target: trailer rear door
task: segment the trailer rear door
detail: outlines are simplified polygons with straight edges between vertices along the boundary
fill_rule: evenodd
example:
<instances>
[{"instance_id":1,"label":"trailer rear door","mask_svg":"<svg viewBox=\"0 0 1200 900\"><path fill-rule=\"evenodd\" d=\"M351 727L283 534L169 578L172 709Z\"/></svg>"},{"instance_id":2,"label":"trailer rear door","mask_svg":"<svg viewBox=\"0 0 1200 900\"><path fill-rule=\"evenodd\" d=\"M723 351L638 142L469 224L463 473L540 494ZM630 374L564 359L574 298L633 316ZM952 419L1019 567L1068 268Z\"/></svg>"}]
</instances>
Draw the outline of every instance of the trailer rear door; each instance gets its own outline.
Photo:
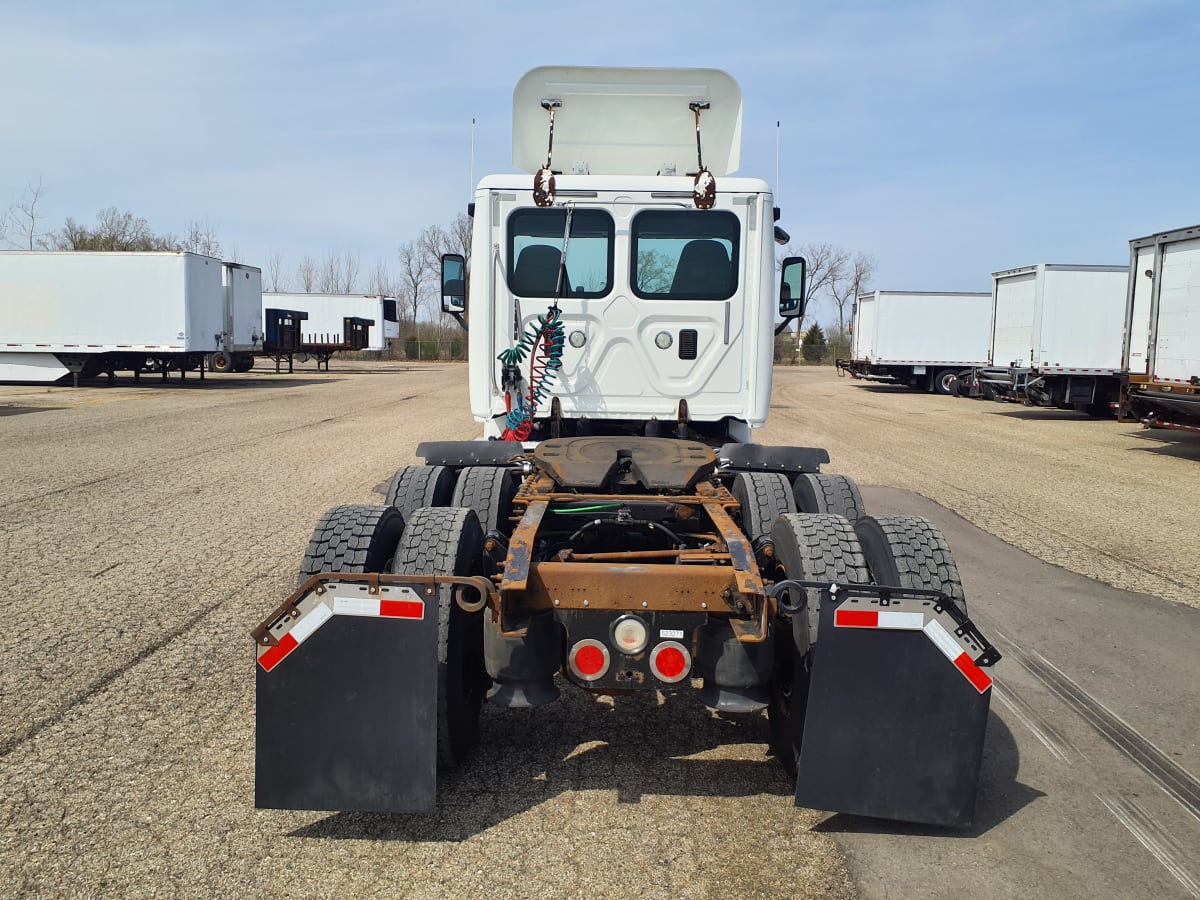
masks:
<instances>
[{"instance_id":1,"label":"trailer rear door","mask_svg":"<svg viewBox=\"0 0 1200 900\"><path fill-rule=\"evenodd\" d=\"M1160 278L1157 324L1152 375L1155 380L1185 382L1200 375L1200 238L1164 245Z\"/></svg>"},{"instance_id":2,"label":"trailer rear door","mask_svg":"<svg viewBox=\"0 0 1200 900\"><path fill-rule=\"evenodd\" d=\"M1027 366L1031 364L1037 293L1037 273L1035 269L1020 274L1008 275L995 279L993 291L993 326L991 364L998 366L1014 365Z\"/></svg>"}]
</instances>

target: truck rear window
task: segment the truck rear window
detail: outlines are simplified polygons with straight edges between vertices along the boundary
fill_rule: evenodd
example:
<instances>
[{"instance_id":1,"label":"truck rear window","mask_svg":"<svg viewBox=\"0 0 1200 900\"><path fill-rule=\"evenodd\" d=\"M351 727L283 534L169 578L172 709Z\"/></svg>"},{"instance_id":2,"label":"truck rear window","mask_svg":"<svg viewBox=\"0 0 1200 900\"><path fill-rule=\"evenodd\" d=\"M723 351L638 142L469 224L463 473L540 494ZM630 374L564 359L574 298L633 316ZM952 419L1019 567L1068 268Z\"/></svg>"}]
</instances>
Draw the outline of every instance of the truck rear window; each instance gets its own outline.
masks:
<instances>
[{"instance_id":1,"label":"truck rear window","mask_svg":"<svg viewBox=\"0 0 1200 900\"><path fill-rule=\"evenodd\" d=\"M548 298L555 296L566 218L566 210L527 208L514 211L508 219L508 266L507 277L510 291L519 297ZM578 209L573 212L566 264L566 281L559 294L563 297L596 298L608 294L612 287L614 222L606 211L591 209Z\"/></svg>"},{"instance_id":2,"label":"truck rear window","mask_svg":"<svg viewBox=\"0 0 1200 900\"><path fill-rule=\"evenodd\" d=\"M685 299L724 300L734 295L738 280L740 222L734 214L725 211L647 210L633 218L631 237L632 242L631 277L633 292L639 297L647 299Z\"/></svg>"}]
</instances>

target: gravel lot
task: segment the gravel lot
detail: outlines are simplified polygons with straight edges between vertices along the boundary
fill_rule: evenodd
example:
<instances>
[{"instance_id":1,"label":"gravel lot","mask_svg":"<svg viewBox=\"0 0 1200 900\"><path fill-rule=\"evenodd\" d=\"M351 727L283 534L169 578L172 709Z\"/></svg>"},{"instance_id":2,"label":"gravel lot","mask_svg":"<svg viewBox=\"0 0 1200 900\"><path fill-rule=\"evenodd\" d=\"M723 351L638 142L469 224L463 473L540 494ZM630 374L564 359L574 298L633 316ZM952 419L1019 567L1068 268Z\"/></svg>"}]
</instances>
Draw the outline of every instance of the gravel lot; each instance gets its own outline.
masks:
<instances>
[{"instance_id":1,"label":"gravel lot","mask_svg":"<svg viewBox=\"0 0 1200 900\"><path fill-rule=\"evenodd\" d=\"M690 700L643 697L601 701L570 690L557 705L521 713L484 709L484 746L463 771L439 786L444 801L437 815L399 818L253 810L253 648L247 632L289 592L312 524L332 504L380 502L376 490L424 439L471 438L477 433L466 409L466 366L334 363L333 372L212 377L206 382L82 389L0 386L0 549L8 563L9 623L0 636L0 886L5 894L255 894L463 896L849 896L853 890L831 837L810 830L823 817L791 807L788 782L765 750L765 720L716 716ZM1200 501L1200 440L1147 434L1134 426L839 382L829 370L779 370L774 415L762 441L827 446L836 471L923 494L1042 559L1121 586L1200 606L1187 560Z\"/></svg>"}]
</instances>

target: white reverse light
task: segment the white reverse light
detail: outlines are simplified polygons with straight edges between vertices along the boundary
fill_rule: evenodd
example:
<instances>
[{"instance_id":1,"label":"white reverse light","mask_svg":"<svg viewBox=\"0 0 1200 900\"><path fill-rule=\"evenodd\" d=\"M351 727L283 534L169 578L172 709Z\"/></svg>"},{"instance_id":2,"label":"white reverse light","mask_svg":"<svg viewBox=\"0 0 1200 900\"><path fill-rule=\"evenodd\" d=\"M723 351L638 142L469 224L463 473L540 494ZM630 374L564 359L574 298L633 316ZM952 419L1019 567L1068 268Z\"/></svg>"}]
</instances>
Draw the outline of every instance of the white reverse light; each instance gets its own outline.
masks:
<instances>
[{"instance_id":1,"label":"white reverse light","mask_svg":"<svg viewBox=\"0 0 1200 900\"><path fill-rule=\"evenodd\" d=\"M661 331L655 337L654 342L657 347L664 350L669 349L673 343L673 337L669 332Z\"/></svg>"},{"instance_id":2,"label":"white reverse light","mask_svg":"<svg viewBox=\"0 0 1200 900\"><path fill-rule=\"evenodd\" d=\"M636 616L627 616L619 619L614 623L612 631L613 642L619 651L626 654L634 655L644 650L648 641L648 631L644 622Z\"/></svg>"},{"instance_id":3,"label":"white reverse light","mask_svg":"<svg viewBox=\"0 0 1200 900\"><path fill-rule=\"evenodd\" d=\"M568 338L570 345L575 348L581 348L586 344L587 338L584 332L580 330L575 330L570 333Z\"/></svg>"}]
</instances>

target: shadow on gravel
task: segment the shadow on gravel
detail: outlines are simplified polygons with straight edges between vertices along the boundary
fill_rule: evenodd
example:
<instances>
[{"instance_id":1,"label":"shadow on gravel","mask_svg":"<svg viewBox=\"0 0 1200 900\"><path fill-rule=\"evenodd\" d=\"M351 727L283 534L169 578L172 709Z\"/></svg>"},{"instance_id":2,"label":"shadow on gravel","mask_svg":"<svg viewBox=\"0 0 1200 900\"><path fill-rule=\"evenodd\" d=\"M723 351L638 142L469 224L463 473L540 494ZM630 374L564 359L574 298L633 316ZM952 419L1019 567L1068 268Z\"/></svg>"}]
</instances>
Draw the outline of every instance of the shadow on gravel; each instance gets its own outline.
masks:
<instances>
[{"instance_id":1,"label":"shadow on gravel","mask_svg":"<svg viewBox=\"0 0 1200 900\"><path fill-rule=\"evenodd\" d=\"M1010 418L1031 421L1074 421L1084 423L1112 423L1114 419L1106 416L1102 417L1096 417L1070 410L1063 410L1043 408L1028 408L1018 407L1010 409L1003 408L990 410L992 414L1004 416Z\"/></svg>"},{"instance_id":2,"label":"shadow on gravel","mask_svg":"<svg viewBox=\"0 0 1200 900\"><path fill-rule=\"evenodd\" d=\"M536 709L507 710L485 707L481 723L481 741L469 761L451 776L438 778L438 812L422 815L339 813L292 832L289 837L426 842L463 841L568 791L616 791L618 803L639 803L644 795L735 797L767 794L790 798L794 787L776 760L766 754L767 724L764 715L716 716L691 694L667 695L661 707L652 693L616 697L615 707L566 685L559 700ZM753 758L694 758L727 744L761 744L748 750ZM745 757L747 747L734 752Z\"/></svg>"},{"instance_id":3,"label":"shadow on gravel","mask_svg":"<svg viewBox=\"0 0 1200 900\"><path fill-rule=\"evenodd\" d=\"M49 406L0 406L0 417L12 416L30 413L34 413L61 409L65 407Z\"/></svg>"},{"instance_id":4,"label":"shadow on gravel","mask_svg":"<svg viewBox=\"0 0 1200 900\"><path fill-rule=\"evenodd\" d=\"M339 378L328 377L298 379L295 374L263 372L252 377L229 375L207 376L203 381L196 375L191 375L186 379L173 378L165 383L158 375L146 375L136 383L132 377L118 377L111 386L106 380L85 381L81 383L79 390L117 388L203 390L295 387L335 383ZM70 387L69 383L55 387Z\"/></svg>"},{"instance_id":5,"label":"shadow on gravel","mask_svg":"<svg viewBox=\"0 0 1200 900\"><path fill-rule=\"evenodd\" d=\"M1145 443L1145 446L1130 448L1138 451L1196 461L1200 461L1200 435L1171 430L1157 429L1129 432L1128 437Z\"/></svg>"},{"instance_id":6,"label":"shadow on gravel","mask_svg":"<svg viewBox=\"0 0 1200 900\"><path fill-rule=\"evenodd\" d=\"M990 713L981 770L973 827L961 829L946 827L920 825L846 814L835 814L814 827L813 831L835 834L852 834L857 833L907 835L952 838L977 838L1011 817L1037 798L1046 796L1044 792L1016 781L1020 758L1018 747L1010 730L994 710Z\"/></svg>"},{"instance_id":7,"label":"shadow on gravel","mask_svg":"<svg viewBox=\"0 0 1200 900\"><path fill-rule=\"evenodd\" d=\"M889 394L916 394L929 393L925 391L910 388L906 385L869 382L851 382L855 386L864 391L872 393Z\"/></svg>"}]
</instances>

